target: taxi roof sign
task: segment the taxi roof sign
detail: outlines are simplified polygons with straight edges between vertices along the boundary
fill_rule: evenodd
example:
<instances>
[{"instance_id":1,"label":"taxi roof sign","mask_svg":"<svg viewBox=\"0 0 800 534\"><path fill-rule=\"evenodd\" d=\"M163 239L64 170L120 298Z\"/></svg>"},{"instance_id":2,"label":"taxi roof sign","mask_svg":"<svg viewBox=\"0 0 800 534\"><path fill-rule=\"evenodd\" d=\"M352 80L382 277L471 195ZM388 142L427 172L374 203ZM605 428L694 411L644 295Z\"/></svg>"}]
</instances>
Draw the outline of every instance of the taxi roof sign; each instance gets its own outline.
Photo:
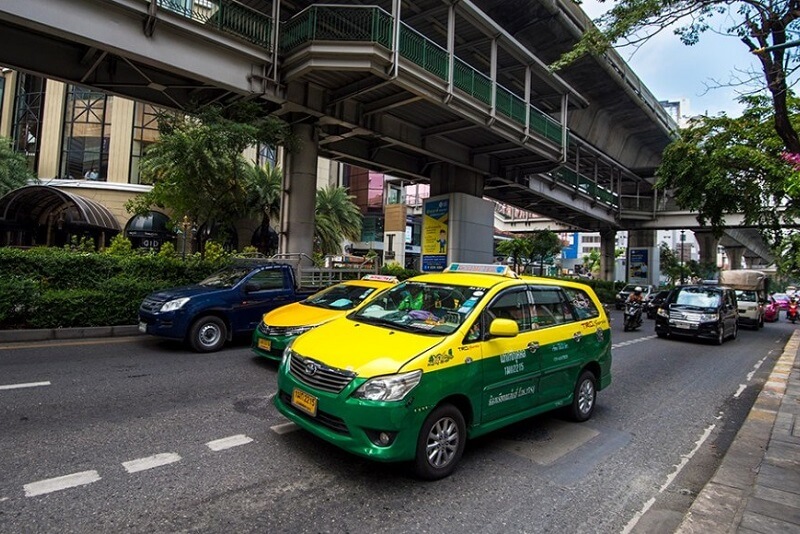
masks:
<instances>
[{"instance_id":1,"label":"taxi roof sign","mask_svg":"<svg viewBox=\"0 0 800 534\"><path fill-rule=\"evenodd\" d=\"M494 274L514 278L518 278L517 274L507 265L485 264L461 263L451 263L445 270L444 272L461 272L487 274Z\"/></svg>"},{"instance_id":2,"label":"taxi roof sign","mask_svg":"<svg viewBox=\"0 0 800 534\"><path fill-rule=\"evenodd\" d=\"M392 275L369 274L362 277L361 280L379 281L395 283L399 281L397 277Z\"/></svg>"}]
</instances>

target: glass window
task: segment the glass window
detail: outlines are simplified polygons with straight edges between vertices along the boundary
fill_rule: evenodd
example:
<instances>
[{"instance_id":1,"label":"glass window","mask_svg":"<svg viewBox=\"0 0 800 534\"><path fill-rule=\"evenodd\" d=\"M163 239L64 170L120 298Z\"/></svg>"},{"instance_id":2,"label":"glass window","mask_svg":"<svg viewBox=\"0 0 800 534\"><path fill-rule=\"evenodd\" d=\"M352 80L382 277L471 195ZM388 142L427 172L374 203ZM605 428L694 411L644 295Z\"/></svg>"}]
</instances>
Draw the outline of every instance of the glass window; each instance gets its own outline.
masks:
<instances>
[{"instance_id":1,"label":"glass window","mask_svg":"<svg viewBox=\"0 0 800 534\"><path fill-rule=\"evenodd\" d=\"M26 155L30 169L36 173L38 166L38 160L40 145L41 124L44 110L45 79L28 74L20 73L17 79L17 89L14 109L15 109L12 135L15 150Z\"/></svg>"},{"instance_id":2,"label":"glass window","mask_svg":"<svg viewBox=\"0 0 800 534\"><path fill-rule=\"evenodd\" d=\"M5 77L0 76L0 116L2 116L4 98L5 94L5 81L6 81Z\"/></svg>"},{"instance_id":3,"label":"glass window","mask_svg":"<svg viewBox=\"0 0 800 534\"><path fill-rule=\"evenodd\" d=\"M599 317L599 311L595 305L594 302L585 291L576 288L564 287L563 290L567 297L574 311L577 316L578 320L583 320L591 318Z\"/></svg>"},{"instance_id":4,"label":"glass window","mask_svg":"<svg viewBox=\"0 0 800 534\"><path fill-rule=\"evenodd\" d=\"M304 304L325 309L346 310L354 308L362 302L371 294L375 291L375 288L351 284L347 285L339 284L318 292L302 302Z\"/></svg>"},{"instance_id":5,"label":"glass window","mask_svg":"<svg viewBox=\"0 0 800 534\"><path fill-rule=\"evenodd\" d=\"M284 289L284 278L282 269L268 269L255 274L248 282L248 284L255 284L258 288L258 290L267 290Z\"/></svg>"},{"instance_id":6,"label":"glass window","mask_svg":"<svg viewBox=\"0 0 800 534\"><path fill-rule=\"evenodd\" d=\"M132 141L129 183L141 183L140 166L140 160L146 149L156 141L159 137L158 124L158 116L161 112L160 108L144 103L136 102L134 109L133 137Z\"/></svg>"},{"instance_id":7,"label":"glass window","mask_svg":"<svg viewBox=\"0 0 800 534\"><path fill-rule=\"evenodd\" d=\"M93 91L90 89L69 85L65 109L61 164L61 177L69 179L83 179L103 182L107 179L110 138L110 129L111 103L106 94Z\"/></svg>"},{"instance_id":8,"label":"glass window","mask_svg":"<svg viewBox=\"0 0 800 534\"><path fill-rule=\"evenodd\" d=\"M510 319L516 322L519 328L520 332L528 331L535 327L533 325L533 314L527 292L523 289L509 291L501 295L489 306L490 318L499 318Z\"/></svg>"},{"instance_id":9,"label":"glass window","mask_svg":"<svg viewBox=\"0 0 800 534\"><path fill-rule=\"evenodd\" d=\"M270 163L273 167L277 165L277 152L276 147L269 145L259 143L257 153L257 160L256 162L258 166L263 166L267 163Z\"/></svg>"},{"instance_id":10,"label":"glass window","mask_svg":"<svg viewBox=\"0 0 800 534\"><path fill-rule=\"evenodd\" d=\"M563 294L560 288L552 287L533 287L531 291L533 303L533 321L540 327L546 327L570 322L574 320L572 309Z\"/></svg>"}]
</instances>

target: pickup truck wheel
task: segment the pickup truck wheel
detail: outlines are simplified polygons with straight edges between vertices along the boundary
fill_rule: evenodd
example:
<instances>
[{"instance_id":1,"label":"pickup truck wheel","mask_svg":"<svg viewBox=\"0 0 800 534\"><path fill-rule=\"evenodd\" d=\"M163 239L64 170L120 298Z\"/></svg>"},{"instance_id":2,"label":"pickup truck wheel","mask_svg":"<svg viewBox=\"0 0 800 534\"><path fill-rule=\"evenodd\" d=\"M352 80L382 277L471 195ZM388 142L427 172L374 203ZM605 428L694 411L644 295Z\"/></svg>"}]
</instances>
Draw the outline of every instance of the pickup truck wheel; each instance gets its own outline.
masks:
<instances>
[{"instance_id":1,"label":"pickup truck wheel","mask_svg":"<svg viewBox=\"0 0 800 534\"><path fill-rule=\"evenodd\" d=\"M435 480L443 478L451 474L462 455L465 446L466 434L466 427L463 415L455 406L448 404L443 404L432 411L421 427L417 442L416 455L414 462L414 471L418 477L427 480Z\"/></svg>"},{"instance_id":2,"label":"pickup truck wheel","mask_svg":"<svg viewBox=\"0 0 800 534\"><path fill-rule=\"evenodd\" d=\"M192 326L189 336L189 341L193 349L198 352L203 353L214 352L220 350L224 344L227 336L227 329L223 320L214 316L205 316L196 320Z\"/></svg>"}]
</instances>

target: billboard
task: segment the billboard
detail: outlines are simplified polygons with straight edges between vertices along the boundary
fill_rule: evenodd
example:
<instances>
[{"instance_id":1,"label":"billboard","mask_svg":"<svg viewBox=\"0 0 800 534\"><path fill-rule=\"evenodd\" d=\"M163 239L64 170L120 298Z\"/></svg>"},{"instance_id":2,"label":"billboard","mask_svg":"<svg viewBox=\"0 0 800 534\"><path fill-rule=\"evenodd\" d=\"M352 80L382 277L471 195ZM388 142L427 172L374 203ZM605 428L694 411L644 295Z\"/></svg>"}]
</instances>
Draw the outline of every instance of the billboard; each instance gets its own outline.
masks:
<instances>
[{"instance_id":1,"label":"billboard","mask_svg":"<svg viewBox=\"0 0 800 534\"><path fill-rule=\"evenodd\" d=\"M649 284L651 263L650 252L650 248L643 247L639 248L629 248L628 271L628 283L634 284L638 283L645 284Z\"/></svg>"},{"instance_id":2,"label":"billboard","mask_svg":"<svg viewBox=\"0 0 800 534\"><path fill-rule=\"evenodd\" d=\"M447 265L447 259L449 208L449 198L426 199L423 208L422 249L422 272L443 271Z\"/></svg>"}]
</instances>

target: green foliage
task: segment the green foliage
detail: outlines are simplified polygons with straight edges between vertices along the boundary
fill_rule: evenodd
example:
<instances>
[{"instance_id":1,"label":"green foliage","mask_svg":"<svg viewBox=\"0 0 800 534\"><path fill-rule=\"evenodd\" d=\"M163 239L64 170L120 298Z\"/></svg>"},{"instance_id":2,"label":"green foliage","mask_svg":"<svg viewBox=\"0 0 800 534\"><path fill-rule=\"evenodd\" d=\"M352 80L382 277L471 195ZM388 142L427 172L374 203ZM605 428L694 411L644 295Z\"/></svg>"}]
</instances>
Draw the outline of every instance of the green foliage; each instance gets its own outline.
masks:
<instances>
[{"instance_id":1,"label":"green foliage","mask_svg":"<svg viewBox=\"0 0 800 534\"><path fill-rule=\"evenodd\" d=\"M341 187L329 186L316 191L315 227L314 236L315 250L323 255L334 254L340 254L342 239L357 241L361 238L362 216L358 206L353 203L354 196L348 195L347 190Z\"/></svg>"},{"instance_id":2,"label":"green foliage","mask_svg":"<svg viewBox=\"0 0 800 534\"><path fill-rule=\"evenodd\" d=\"M27 185L28 181L35 181L35 175L30 171L26 157L22 154L14 151L12 141L6 138L0 137L0 196L20 187Z\"/></svg>"},{"instance_id":3,"label":"green foliage","mask_svg":"<svg viewBox=\"0 0 800 534\"><path fill-rule=\"evenodd\" d=\"M518 237L512 238L514 239L501 241L496 248L497 253L503 256L512 258L512 263L516 271L523 259L529 258L531 251L531 242L526 239Z\"/></svg>"},{"instance_id":4,"label":"green foliage","mask_svg":"<svg viewBox=\"0 0 800 534\"><path fill-rule=\"evenodd\" d=\"M221 244L211 240L206 242L204 253L204 259L208 262L215 264L222 264L229 255L228 255Z\"/></svg>"},{"instance_id":5,"label":"green foliage","mask_svg":"<svg viewBox=\"0 0 800 534\"><path fill-rule=\"evenodd\" d=\"M269 242L269 231L272 221L278 221L283 190L282 184L283 178L283 171L278 167L274 167L268 162L262 167L250 166L247 170L245 182L245 200L249 213L260 220L261 232L261 242L258 246L258 250L264 254L270 255L274 253L278 244Z\"/></svg>"},{"instance_id":6,"label":"green foliage","mask_svg":"<svg viewBox=\"0 0 800 534\"><path fill-rule=\"evenodd\" d=\"M553 263L555 255L559 254L563 246L562 242L556 233L549 230L533 231L527 238L531 241L529 260L530 259L532 263L539 262L539 275L543 275L544 263Z\"/></svg>"},{"instance_id":7,"label":"green foliage","mask_svg":"<svg viewBox=\"0 0 800 534\"><path fill-rule=\"evenodd\" d=\"M95 253L76 253L68 250L42 247L24 250L0 247L0 328L56 328L135 324L140 303L147 294L155 290L195 283L221 267L227 260L219 257L216 262L202 261L199 256L183 261L173 256Z\"/></svg>"},{"instance_id":8,"label":"green foliage","mask_svg":"<svg viewBox=\"0 0 800 534\"><path fill-rule=\"evenodd\" d=\"M96 244L93 238L86 236L82 236L72 235L68 244L64 245L64 249L69 251L81 253L88 253L96 251Z\"/></svg>"},{"instance_id":9,"label":"green foliage","mask_svg":"<svg viewBox=\"0 0 800 534\"><path fill-rule=\"evenodd\" d=\"M396 276L401 281L421 274L420 272L413 269L408 269L396 262L390 262L382 267L380 273L386 275Z\"/></svg>"},{"instance_id":10,"label":"green foliage","mask_svg":"<svg viewBox=\"0 0 800 534\"><path fill-rule=\"evenodd\" d=\"M162 244L157 255L162 258L176 258L176 250L174 244L168 241L163 243Z\"/></svg>"},{"instance_id":11,"label":"green foliage","mask_svg":"<svg viewBox=\"0 0 800 534\"><path fill-rule=\"evenodd\" d=\"M129 256L135 254L130 240L122 234L118 234L113 237L110 244L103 252L107 254L118 256Z\"/></svg>"},{"instance_id":12,"label":"green foliage","mask_svg":"<svg viewBox=\"0 0 800 534\"><path fill-rule=\"evenodd\" d=\"M145 213L152 206L166 207L176 214L186 214L192 222L230 224L248 210L246 181L252 172L251 167L242 154L247 147L261 143L274 145L284 144L290 151L295 143L285 122L267 115L254 102L246 102L223 108L216 106L204 107L189 115L159 115L160 138L144 154L141 161L142 181L153 184L151 191L128 202L125 209L133 213Z\"/></svg>"}]
</instances>

